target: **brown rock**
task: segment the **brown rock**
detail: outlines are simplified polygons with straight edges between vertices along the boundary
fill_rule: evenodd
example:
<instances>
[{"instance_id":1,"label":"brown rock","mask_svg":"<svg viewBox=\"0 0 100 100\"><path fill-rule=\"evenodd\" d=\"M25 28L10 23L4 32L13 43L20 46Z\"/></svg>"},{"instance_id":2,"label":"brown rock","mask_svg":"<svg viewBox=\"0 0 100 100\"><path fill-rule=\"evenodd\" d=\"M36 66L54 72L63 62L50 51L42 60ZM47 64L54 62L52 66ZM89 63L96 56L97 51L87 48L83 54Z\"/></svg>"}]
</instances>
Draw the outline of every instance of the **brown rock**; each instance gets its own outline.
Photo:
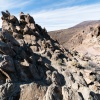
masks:
<instances>
[{"instance_id":1,"label":"brown rock","mask_svg":"<svg viewBox=\"0 0 100 100\"><path fill-rule=\"evenodd\" d=\"M30 83L32 84L28 84L20 86L21 87L21 91L19 100L37 100L38 99L39 100L43 100L43 98L46 92L46 87L40 85L35 83ZM33 93L33 91L34 91L34 92Z\"/></svg>"}]
</instances>

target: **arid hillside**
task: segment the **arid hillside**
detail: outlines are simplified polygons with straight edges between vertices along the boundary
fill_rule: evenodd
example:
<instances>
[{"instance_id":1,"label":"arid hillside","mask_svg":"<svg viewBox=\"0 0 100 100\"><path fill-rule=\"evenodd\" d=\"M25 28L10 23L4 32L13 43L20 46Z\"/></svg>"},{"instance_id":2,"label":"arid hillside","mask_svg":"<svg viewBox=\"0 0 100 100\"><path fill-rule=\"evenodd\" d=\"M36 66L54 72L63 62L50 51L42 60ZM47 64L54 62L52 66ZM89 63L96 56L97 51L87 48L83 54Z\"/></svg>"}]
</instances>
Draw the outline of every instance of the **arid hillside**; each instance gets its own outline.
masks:
<instances>
[{"instance_id":1,"label":"arid hillside","mask_svg":"<svg viewBox=\"0 0 100 100\"><path fill-rule=\"evenodd\" d=\"M84 48L84 50L85 51L86 51L85 49L87 49L89 44L90 47L90 43L88 40L87 42L87 38L91 41L91 40L94 41L94 37L89 36L91 37L88 36L92 34L97 34L99 29L96 28L100 25L100 20L96 20L94 21L85 21L81 23L76 25L76 26L66 29L55 31L48 32L49 35L55 40L59 41L60 44L64 46L63 47L67 48L68 49L74 49L72 48L79 50L77 51L81 50L78 48ZM91 47L93 44L97 44L99 43L99 38L100 36L98 38L97 36L95 40L97 40L98 42L98 43L92 43ZM83 45L83 41L85 41L86 45L83 46L82 43ZM97 48L100 46L98 44ZM88 50L91 51L91 50L92 49ZM95 52L97 51L93 51ZM98 53L94 53L96 54Z\"/></svg>"}]
</instances>

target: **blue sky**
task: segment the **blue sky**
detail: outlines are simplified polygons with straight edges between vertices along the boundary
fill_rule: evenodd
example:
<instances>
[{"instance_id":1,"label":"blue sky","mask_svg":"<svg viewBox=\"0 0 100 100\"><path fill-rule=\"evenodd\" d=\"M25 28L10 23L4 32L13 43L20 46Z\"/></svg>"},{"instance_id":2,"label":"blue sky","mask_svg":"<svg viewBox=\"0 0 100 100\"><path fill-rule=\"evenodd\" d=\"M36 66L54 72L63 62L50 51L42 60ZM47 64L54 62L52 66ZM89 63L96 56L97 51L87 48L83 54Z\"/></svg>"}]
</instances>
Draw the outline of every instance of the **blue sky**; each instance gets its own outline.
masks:
<instances>
[{"instance_id":1,"label":"blue sky","mask_svg":"<svg viewBox=\"0 0 100 100\"><path fill-rule=\"evenodd\" d=\"M100 0L39 0L41 1L37 0L0 0L0 10L2 11L9 10L11 12L12 16L13 14L19 17L19 13L22 11L26 14L28 13L32 15L37 23L41 25L42 27L46 27L48 31L50 31L55 30L68 28L73 26L83 21L90 20L100 20ZM2 23L0 19L0 27Z\"/></svg>"}]
</instances>

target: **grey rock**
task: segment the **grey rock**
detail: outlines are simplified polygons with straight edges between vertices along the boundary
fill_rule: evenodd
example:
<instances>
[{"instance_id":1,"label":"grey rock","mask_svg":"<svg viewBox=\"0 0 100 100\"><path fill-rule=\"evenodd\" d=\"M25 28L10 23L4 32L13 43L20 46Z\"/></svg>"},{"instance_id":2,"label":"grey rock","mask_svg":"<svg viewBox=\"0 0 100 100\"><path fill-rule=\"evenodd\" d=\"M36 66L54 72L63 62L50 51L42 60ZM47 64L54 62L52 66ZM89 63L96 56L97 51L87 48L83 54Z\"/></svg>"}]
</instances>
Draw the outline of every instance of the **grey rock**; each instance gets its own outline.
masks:
<instances>
[{"instance_id":1,"label":"grey rock","mask_svg":"<svg viewBox=\"0 0 100 100\"><path fill-rule=\"evenodd\" d=\"M49 86L46 93L45 98L44 100L62 100L61 88L52 84L52 85Z\"/></svg>"},{"instance_id":2,"label":"grey rock","mask_svg":"<svg viewBox=\"0 0 100 100\"><path fill-rule=\"evenodd\" d=\"M15 83L14 84L12 83L6 83L2 85L0 85L0 100L11 100L16 96L19 91L20 91L19 84ZM12 98L12 99L11 99L11 98Z\"/></svg>"},{"instance_id":3,"label":"grey rock","mask_svg":"<svg viewBox=\"0 0 100 100\"><path fill-rule=\"evenodd\" d=\"M15 54L13 50L9 47L10 46L5 43L1 41L0 42L0 52L3 54L14 56Z\"/></svg>"},{"instance_id":4,"label":"grey rock","mask_svg":"<svg viewBox=\"0 0 100 100\"><path fill-rule=\"evenodd\" d=\"M15 72L14 64L13 60L10 56L6 55L3 55L1 59L0 57L0 68L7 71L11 72Z\"/></svg>"}]
</instances>

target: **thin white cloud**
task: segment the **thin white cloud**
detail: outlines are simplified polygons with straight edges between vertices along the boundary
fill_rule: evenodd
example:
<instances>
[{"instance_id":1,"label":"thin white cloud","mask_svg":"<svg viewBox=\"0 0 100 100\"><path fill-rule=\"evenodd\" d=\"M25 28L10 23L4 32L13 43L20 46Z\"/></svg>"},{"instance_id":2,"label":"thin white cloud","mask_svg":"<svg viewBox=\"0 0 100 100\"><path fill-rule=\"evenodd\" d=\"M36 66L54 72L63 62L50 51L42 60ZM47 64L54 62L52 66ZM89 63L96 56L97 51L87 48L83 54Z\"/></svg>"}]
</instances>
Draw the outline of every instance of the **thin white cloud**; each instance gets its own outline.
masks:
<instances>
[{"instance_id":1,"label":"thin white cloud","mask_svg":"<svg viewBox=\"0 0 100 100\"><path fill-rule=\"evenodd\" d=\"M87 0L63 0L59 2L59 0L57 2L55 2L49 5L46 5L44 6L45 9L55 9L55 8L60 8L65 6L70 6L74 4L74 5L76 4L76 5L78 4L87 1ZM46 0L47 1L47 0ZM49 1L49 0L48 1Z\"/></svg>"},{"instance_id":2,"label":"thin white cloud","mask_svg":"<svg viewBox=\"0 0 100 100\"><path fill-rule=\"evenodd\" d=\"M0 10L5 10L9 9L10 11L10 9L19 8L20 10L20 8L25 6L30 3L31 3L32 0L25 0L27 1L23 0L0 0Z\"/></svg>"},{"instance_id":3,"label":"thin white cloud","mask_svg":"<svg viewBox=\"0 0 100 100\"><path fill-rule=\"evenodd\" d=\"M83 21L90 20L99 20L100 18L100 4L92 4L92 5L76 6L72 7L68 7L60 8L55 10L51 9L53 10L46 9L48 10L43 10L39 12L29 12L34 18L36 22L37 23L41 25L42 27L46 27L48 31L56 30L60 29L64 29L70 27L71 27ZM21 3L23 4L19 3L21 4L17 6L24 5L25 2ZM1 19L0 21L0 26L1 24ZM14 14L17 15L18 17L18 14Z\"/></svg>"},{"instance_id":4,"label":"thin white cloud","mask_svg":"<svg viewBox=\"0 0 100 100\"><path fill-rule=\"evenodd\" d=\"M79 23L83 21L90 20L99 20L100 18L100 4L95 4L91 5L79 6L72 7L68 7L67 9L67 7L59 9L53 10L47 10L36 13L32 13L32 14L36 21L38 23L44 27L46 27L48 31L62 29L74 26L74 25Z\"/></svg>"}]
</instances>

